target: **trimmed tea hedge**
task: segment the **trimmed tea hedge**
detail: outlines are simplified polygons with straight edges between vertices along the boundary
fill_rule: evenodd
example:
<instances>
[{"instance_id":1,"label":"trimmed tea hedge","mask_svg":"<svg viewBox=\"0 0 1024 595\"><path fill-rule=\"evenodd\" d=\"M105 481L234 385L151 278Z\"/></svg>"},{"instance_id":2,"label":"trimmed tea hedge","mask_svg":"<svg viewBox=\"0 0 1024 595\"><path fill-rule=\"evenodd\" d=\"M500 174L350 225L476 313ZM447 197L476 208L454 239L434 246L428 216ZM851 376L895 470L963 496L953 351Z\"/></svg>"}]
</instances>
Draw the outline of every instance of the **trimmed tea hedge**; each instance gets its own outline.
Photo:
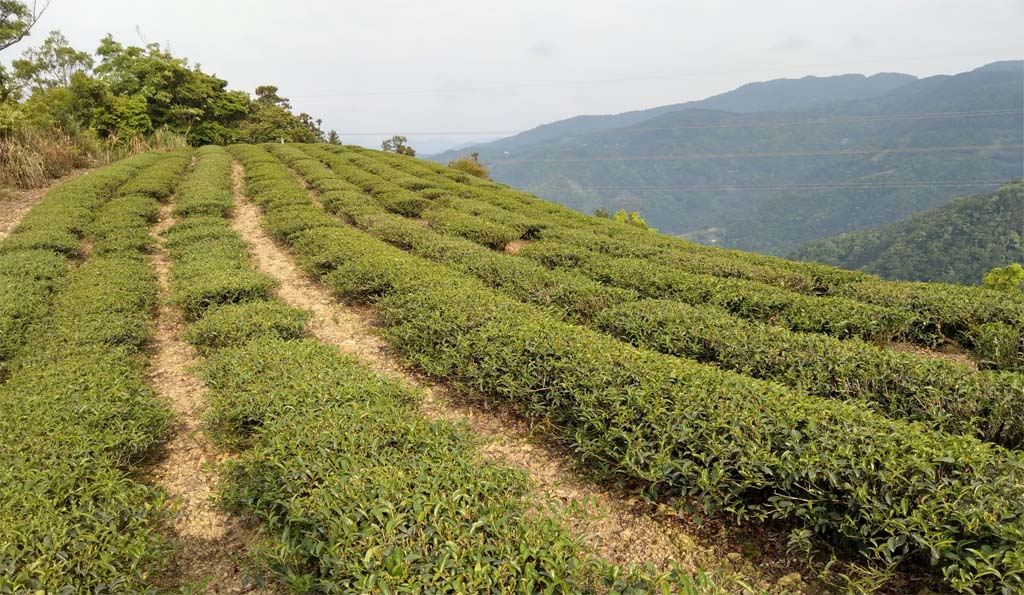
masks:
<instances>
[{"instance_id":1,"label":"trimmed tea hedge","mask_svg":"<svg viewBox=\"0 0 1024 595\"><path fill-rule=\"evenodd\" d=\"M558 321L438 265L423 260L350 228L316 228L293 236L290 241L311 271L320 274L344 297L373 300L389 341L426 372L475 392L506 399L562 428L562 435L592 468L647 481L649 492L661 497L691 497L705 510L728 510L739 518L787 518L813 533L846 539L871 559L885 563L910 557L935 564L957 590L984 592L1024 588L1023 468L1017 454L973 438L932 431L923 425L892 420L857 404L806 396L772 383L632 347L598 333ZM264 164L260 180L266 187L287 186L289 172L273 173Z\"/></svg>"},{"instance_id":2,"label":"trimmed tea hedge","mask_svg":"<svg viewBox=\"0 0 1024 595\"><path fill-rule=\"evenodd\" d=\"M1020 369L1024 364L1024 297L1014 297L981 288L929 283L914 283L883 280L873 276L814 263L795 262L769 256L702 245L582 214L492 182L486 181L428 162L354 148L307 146L304 151L322 156L335 167L339 160L359 167L372 160L371 172L386 177L416 178L418 186L433 186L419 194L439 191L491 204L492 209L473 212L491 221L508 224L508 216L523 217L543 224L542 238L593 250L615 257L640 258L685 272L748 280L807 294L851 298L871 304L912 311L916 316L906 338L930 347L953 341L972 351L982 366L1004 369Z\"/></svg>"},{"instance_id":3,"label":"trimmed tea hedge","mask_svg":"<svg viewBox=\"0 0 1024 595\"><path fill-rule=\"evenodd\" d=\"M217 440L244 450L226 469L220 496L229 510L254 515L267 524L271 536L258 552L260 567L296 592L453 592L646 593L663 588L677 590L709 582L675 573L660 577L616 568L589 557L580 543L570 538L555 519L532 513L525 497L528 485L522 473L482 460L468 429L445 422L426 421L416 410L419 395L397 382L385 379L332 347L308 340L288 340L307 315L272 301L259 301L201 309L199 320L191 324L187 336L211 355L203 368L211 405L209 420ZM259 187L258 178L273 170L272 161L259 162L262 151L243 146L230 149L246 161L247 187ZM179 234L174 248L175 266L187 266L191 248ZM331 228L316 227L281 236L287 238ZM290 192L273 193L272 185L263 185L268 195L285 196ZM296 181L279 164L275 172ZM294 213L294 206L283 203L278 209ZM223 266L235 266L230 254ZM199 236L196 248L208 241Z\"/></svg>"},{"instance_id":4,"label":"trimmed tea hedge","mask_svg":"<svg viewBox=\"0 0 1024 595\"><path fill-rule=\"evenodd\" d=\"M151 322L157 291L155 274L130 247L137 228L149 226L152 205L132 202L140 208L101 225L91 225L88 213L103 205L107 192L113 192L120 175L100 174L101 170L84 178L105 179L104 192L80 193L80 206L68 195L61 195L63 210L50 204L41 211L51 215L63 212L65 216L48 222L30 214L26 228L65 229L69 234L84 233L93 243L121 247L95 255L70 273L54 293L52 312L34 325L26 348L15 358L12 376L0 389L0 537L0 593L156 592L148 580L167 558L171 547L157 531L169 513L161 492L135 480L136 465L161 442L172 414L148 387L140 351L151 336ZM40 278L52 278L62 273L56 261L37 256L36 266L16 265ZM129 160L128 170L147 161L166 176L165 183L173 188L175 170L160 165L167 156Z\"/></svg>"},{"instance_id":5,"label":"trimmed tea hedge","mask_svg":"<svg viewBox=\"0 0 1024 595\"><path fill-rule=\"evenodd\" d=\"M636 293L608 287L570 271L549 270L532 261L498 253L460 238L443 237L434 231L368 204L364 199L333 201L328 209L386 242L483 280L487 284L528 303L555 307L558 316L589 323L641 347L712 363L753 377L779 381L807 393L838 399L856 398L875 403L890 417L918 420L952 433L970 433L1012 448L1024 444L1024 377L1008 373L977 373L964 366L924 356L892 352L855 339L843 341L823 335L793 332L779 327L739 319L714 306L694 306L668 301L635 302Z\"/></svg>"}]
</instances>

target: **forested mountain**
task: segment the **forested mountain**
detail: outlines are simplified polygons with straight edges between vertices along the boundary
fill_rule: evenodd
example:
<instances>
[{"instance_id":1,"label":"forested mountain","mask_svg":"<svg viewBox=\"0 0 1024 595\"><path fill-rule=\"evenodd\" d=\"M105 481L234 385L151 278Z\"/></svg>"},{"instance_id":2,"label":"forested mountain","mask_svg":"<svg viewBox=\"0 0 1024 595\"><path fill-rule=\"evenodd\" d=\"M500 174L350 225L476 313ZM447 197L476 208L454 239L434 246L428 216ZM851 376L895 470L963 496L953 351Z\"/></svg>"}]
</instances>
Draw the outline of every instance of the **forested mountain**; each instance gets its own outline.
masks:
<instances>
[{"instance_id":1,"label":"forested mountain","mask_svg":"<svg viewBox=\"0 0 1024 595\"><path fill-rule=\"evenodd\" d=\"M518 150L559 137L624 127L649 120L666 113L688 109L710 109L743 113L804 108L836 101L873 97L881 95L917 79L911 75L895 73L880 73L869 77L859 74L849 74L825 77L806 76L800 79L779 79L763 82L748 83L734 90L704 99L611 115L582 115L546 124L507 138L448 151L432 157L442 162L476 151L489 155Z\"/></svg>"},{"instance_id":2,"label":"forested mountain","mask_svg":"<svg viewBox=\"0 0 1024 595\"><path fill-rule=\"evenodd\" d=\"M916 214L898 222L881 227L862 230L806 244L790 254L795 259L815 261L851 269L856 269L893 279L971 284L978 284L985 273L994 267L1024 261L1024 182L1015 182L1004 186L995 192L956 199L947 205Z\"/></svg>"},{"instance_id":3,"label":"forested mountain","mask_svg":"<svg viewBox=\"0 0 1024 595\"><path fill-rule=\"evenodd\" d=\"M893 222L915 213L944 204L957 196L995 189L1001 184L1024 176L1021 146L1024 142L1024 61L996 63L965 73L912 80L875 97L826 103L807 108L743 113L721 109L686 109L671 111L630 126L554 138L513 151L494 144L479 148L480 160L492 167L492 178L587 212L600 208L638 210L653 227L698 241L781 255L808 241Z\"/></svg>"}]
</instances>

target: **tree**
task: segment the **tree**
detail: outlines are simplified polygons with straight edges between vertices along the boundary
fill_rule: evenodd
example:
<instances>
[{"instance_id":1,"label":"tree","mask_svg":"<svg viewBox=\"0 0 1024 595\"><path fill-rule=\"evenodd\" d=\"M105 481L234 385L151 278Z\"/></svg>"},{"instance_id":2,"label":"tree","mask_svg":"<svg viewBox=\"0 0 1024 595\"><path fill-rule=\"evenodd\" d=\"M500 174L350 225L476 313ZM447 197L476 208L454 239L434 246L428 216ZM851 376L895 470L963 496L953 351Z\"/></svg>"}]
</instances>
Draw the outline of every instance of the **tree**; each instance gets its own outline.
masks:
<instances>
[{"instance_id":1,"label":"tree","mask_svg":"<svg viewBox=\"0 0 1024 595\"><path fill-rule=\"evenodd\" d=\"M19 0L0 0L0 51L4 50L19 42L26 37L34 26L42 16L50 4L49 0L42 2L33 1L31 7Z\"/></svg>"},{"instance_id":2,"label":"tree","mask_svg":"<svg viewBox=\"0 0 1024 595\"><path fill-rule=\"evenodd\" d=\"M42 2L33 1L31 7L19 0L0 0L0 52L16 44L27 36L49 6L49 0ZM12 86L11 75L3 64L0 64L0 102L6 102L11 100L15 90Z\"/></svg>"},{"instance_id":3,"label":"tree","mask_svg":"<svg viewBox=\"0 0 1024 595\"><path fill-rule=\"evenodd\" d=\"M995 267L984 275L982 283L984 287L999 291L1010 292L1024 291L1024 267L1020 264L1015 263L1002 267Z\"/></svg>"},{"instance_id":4,"label":"tree","mask_svg":"<svg viewBox=\"0 0 1024 595\"><path fill-rule=\"evenodd\" d=\"M475 152L468 157L463 157L449 162L449 167L453 168L483 179L490 179L489 174L489 169L478 161L479 153Z\"/></svg>"},{"instance_id":5,"label":"tree","mask_svg":"<svg viewBox=\"0 0 1024 595\"><path fill-rule=\"evenodd\" d=\"M406 145L407 137L396 135L382 142L382 151L391 152L411 156L415 156L416 152L411 146Z\"/></svg>"},{"instance_id":6,"label":"tree","mask_svg":"<svg viewBox=\"0 0 1024 595\"><path fill-rule=\"evenodd\" d=\"M38 49L29 49L24 52L21 59L15 60L12 64L14 71L14 77L26 87L33 91L45 91L58 87L70 87L72 77L79 73L87 74L92 68L94 63L91 55L87 52L76 50L70 46L67 39L58 31L52 31L43 43Z\"/></svg>"},{"instance_id":7,"label":"tree","mask_svg":"<svg viewBox=\"0 0 1024 595\"><path fill-rule=\"evenodd\" d=\"M641 229L651 229L642 217L639 212L627 212L621 209L612 216L612 220L615 221L625 223Z\"/></svg>"},{"instance_id":8,"label":"tree","mask_svg":"<svg viewBox=\"0 0 1024 595\"><path fill-rule=\"evenodd\" d=\"M336 131L332 129L329 132L327 138L327 143L334 145L341 145L342 143L340 137Z\"/></svg>"},{"instance_id":9,"label":"tree","mask_svg":"<svg viewBox=\"0 0 1024 595\"><path fill-rule=\"evenodd\" d=\"M594 215L596 217L606 219L610 219L611 215L607 209L603 207L599 207L599 208L595 210Z\"/></svg>"}]
</instances>

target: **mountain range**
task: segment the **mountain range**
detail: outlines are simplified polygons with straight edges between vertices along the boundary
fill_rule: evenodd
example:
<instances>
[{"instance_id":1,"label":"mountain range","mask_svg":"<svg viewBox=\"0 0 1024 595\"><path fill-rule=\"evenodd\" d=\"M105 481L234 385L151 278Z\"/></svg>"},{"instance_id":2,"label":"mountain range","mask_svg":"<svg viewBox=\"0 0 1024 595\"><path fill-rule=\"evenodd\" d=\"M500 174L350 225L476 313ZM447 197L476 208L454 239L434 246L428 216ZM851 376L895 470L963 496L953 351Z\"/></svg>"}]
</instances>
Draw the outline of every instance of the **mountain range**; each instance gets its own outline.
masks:
<instances>
[{"instance_id":1,"label":"mountain range","mask_svg":"<svg viewBox=\"0 0 1024 595\"><path fill-rule=\"evenodd\" d=\"M443 163L458 155L478 152L496 180L588 213L598 208L638 210L653 227L700 242L783 255L810 241L893 222L974 192L990 191L1024 174L1024 61L996 62L965 73L918 78L906 74L847 75L776 80L749 84L709 99L608 116L581 116L541 126L515 136L430 157Z\"/></svg>"},{"instance_id":2,"label":"mountain range","mask_svg":"<svg viewBox=\"0 0 1024 595\"><path fill-rule=\"evenodd\" d=\"M985 273L994 267L1024 261L1024 182L1015 182L1004 186L994 192L960 198L940 207L915 214L905 219L882 227L860 230L806 244L789 255L794 259L815 261L850 269L857 269L891 279L955 283L970 285L979 283Z\"/></svg>"}]
</instances>

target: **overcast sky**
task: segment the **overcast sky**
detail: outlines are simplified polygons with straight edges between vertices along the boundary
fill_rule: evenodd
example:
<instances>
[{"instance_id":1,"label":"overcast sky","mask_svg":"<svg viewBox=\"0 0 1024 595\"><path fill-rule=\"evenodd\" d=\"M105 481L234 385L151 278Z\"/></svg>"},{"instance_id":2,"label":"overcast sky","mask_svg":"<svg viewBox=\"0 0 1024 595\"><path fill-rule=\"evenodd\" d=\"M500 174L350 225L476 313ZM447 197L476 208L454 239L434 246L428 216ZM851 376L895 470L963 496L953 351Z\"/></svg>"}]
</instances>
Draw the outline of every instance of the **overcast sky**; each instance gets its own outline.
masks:
<instances>
[{"instance_id":1,"label":"overcast sky","mask_svg":"<svg viewBox=\"0 0 1024 595\"><path fill-rule=\"evenodd\" d=\"M755 80L848 73L904 72L920 76L961 72L991 61L1024 58L1024 0L778 0L774 1L598 0L438 0L282 1L260 0L54 0L33 38L5 52L6 61L53 29L61 29L76 47L93 50L107 32L123 43L159 42L230 82L230 87L251 91L259 84L276 84L297 109L322 117L325 127L341 131L344 141L377 146L380 138L345 134L357 132L517 131L581 113L613 113L703 98ZM428 137L408 135L421 152L479 139L486 135Z\"/></svg>"}]
</instances>

